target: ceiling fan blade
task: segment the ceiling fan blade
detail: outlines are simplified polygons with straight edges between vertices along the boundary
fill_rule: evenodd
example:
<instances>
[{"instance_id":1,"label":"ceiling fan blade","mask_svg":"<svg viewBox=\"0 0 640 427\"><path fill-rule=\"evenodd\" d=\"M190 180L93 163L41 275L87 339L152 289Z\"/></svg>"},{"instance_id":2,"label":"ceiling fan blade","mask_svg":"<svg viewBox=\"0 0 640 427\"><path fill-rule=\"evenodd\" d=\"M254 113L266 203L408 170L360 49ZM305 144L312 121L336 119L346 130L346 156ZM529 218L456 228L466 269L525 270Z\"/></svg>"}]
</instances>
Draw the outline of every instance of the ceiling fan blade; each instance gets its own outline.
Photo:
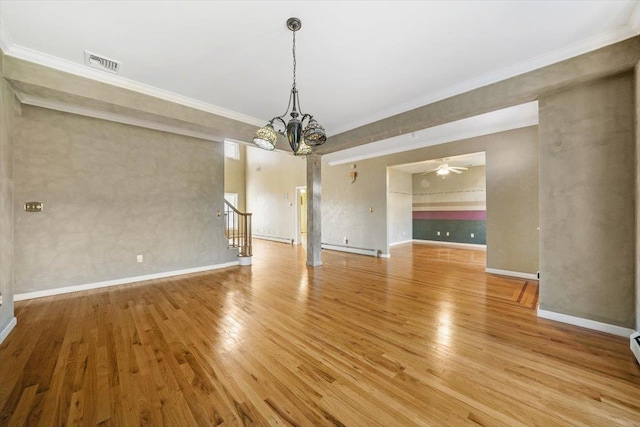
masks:
<instances>
[{"instance_id":1,"label":"ceiling fan blade","mask_svg":"<svg viewBox=\"0 0 640 427\"><path fill-rule=\"evenodd\" d=\"M420 174L422 175L434 172L438 170L439 169L434 169L427 171Z\"/></svg>"},{"instance_id":2,"label":"ceiling fan blade","mask_svg":"<svg viewBox=\"0 0 640 427\"><path fill-rule=\"evenodd\" d=\"M454 167L449 167L450 170L456 169L457 170L468 170L468 168L466 167L458 167L452 166Z\"/></svg>"},{"instance_id":3,"label":"ceiling fan blade","mask_svg":"<svg viewBox=\"0 0 640 427\"><path fill-rule=\"evenodd\" d=\"M463 172L452 168L449 168L449 171L457 174L461 174Z\"/></svg>"}]
</instances>

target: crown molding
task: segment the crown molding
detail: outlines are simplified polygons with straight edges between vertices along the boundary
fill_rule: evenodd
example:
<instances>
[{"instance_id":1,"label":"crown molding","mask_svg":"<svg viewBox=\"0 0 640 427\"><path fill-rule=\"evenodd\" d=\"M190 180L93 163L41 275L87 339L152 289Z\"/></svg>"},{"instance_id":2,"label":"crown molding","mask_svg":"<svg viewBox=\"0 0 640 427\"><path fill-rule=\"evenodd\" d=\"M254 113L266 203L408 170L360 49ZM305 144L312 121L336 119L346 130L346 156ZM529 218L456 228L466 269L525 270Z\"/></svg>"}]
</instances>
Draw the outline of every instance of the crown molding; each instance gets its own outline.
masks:
<instances>
[{"instance_id":1,"label":"crown molding","mask_svg":"<svg viewBox=\"0 0 640 427\"><path fill-rule=\"evenodd\" d=\"M546 53L498 70L488 73L436 92L431 93L403 104L381 111L375 114L342 126L326 136L330 137L399 114L488 85L578 56L633 37L640 33L640 1L626 26L625 25L553 51Z\"/></svg>"},{"instance_id":2,"label":"crown molding","mask_svg":"<svg viewBox=\"0 0 640 427\"><path fill-rule=\"evenodd\" d=\"M340 127L327 135L334 136L358 127L362 126L481 87L572 58L624 40L640 34L640 2L639 0L626 25L622 26L581 41L496 71L488 73L442 90L427 95L352 122ZM92 69L83 65L15 44L6 26L0 20L0 48L8 55L27 61L137 92L224 117L257 126L263 126L267 121L249 116L204 102L118 76Z\"/></svg>"},{"instance_id":3,"label":"crown molding","mask_svg":"<svg viewBox=\"0 0 640 427\"><path fill-rule=\"evenodd\" d=\"M133 91L157 98L234 120L257 126L263 126L267 121L246 115L191 98L141 83L116 75L93 69L83 65L15 44L5 26L0 24L0 46L6 55L54 69Z\"/></svg>"},{"instance_id":4,"label":"crown molding","mask_svg":"<svg viewBox=\"0 0 640 427\"><path fill-rule=\"evenodd\" d=\"M7 27L0 17L0 47L5 54L8 52L13 45L13 39L9 33Z\"/></svg>"},{"instance_id":5,"label":"crown molding","mask_svg":"<svg viewBox=\"0 0 640 427\"><path fill-rule=\"evenodd\" d=\"M89 117L160 131L175 134L216 142L223 141L224 138L218 135L214 135L153 121L134 117L124 114L115 113L101 110L43 98L20 92L15 93L21 103L29 105Z\"/></svg>"},{"instance_id":6,"label":"crown molding","mask_svg":"<svg viewBox=\"0 0 640 427\"><path fill-rule=\"evenodd\" d=\"M640 1L638 1L634 10L632 13L628 23L629 28L635 31L636 34L640 34Z\"/></svg>"}]
</instances>

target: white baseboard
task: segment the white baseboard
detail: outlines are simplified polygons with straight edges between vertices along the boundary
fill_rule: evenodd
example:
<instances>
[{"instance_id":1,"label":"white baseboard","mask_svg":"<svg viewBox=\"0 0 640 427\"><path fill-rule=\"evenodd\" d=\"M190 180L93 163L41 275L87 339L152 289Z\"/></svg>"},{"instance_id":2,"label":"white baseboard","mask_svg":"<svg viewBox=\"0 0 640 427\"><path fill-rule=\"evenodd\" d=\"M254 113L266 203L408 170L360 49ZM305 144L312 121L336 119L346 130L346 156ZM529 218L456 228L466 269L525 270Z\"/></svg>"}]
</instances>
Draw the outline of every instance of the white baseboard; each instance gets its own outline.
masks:
<instances>
[{"instance_id":1,"label":"white baseboard","mask_svg":"<svg viewBox=\"0 0 640 427\"><path fill-rule=\"evenodd\" d=\"M413 239L409 239L411 240L407 240L398 242L390 243L389 245L390 247L403 244L415 242L414 241Z\"/></svg>"},{"instance_id":2,"label":"white baseboard","mask_svg":"<svg viewBox=\"0 0 640 427\"><path fill-rule=\"evenodd\" d=\"M392 256L388 253L380 253L379 256L381 258L389 258Z\"/></svg>"},{"instance_id":3,"label":"white baseboard","mask_svg":"<svg viewBox=\"0 0 640 427\"><path fill-rule=\"evenodd\" d=\"M125 278L85 284L51 289L24 293L14 295L14 301L19 301L56 295L119 285L150 280L158 279L175 276L214 270L229 267L239 265L239 261L235 261L226 263L179 270Z\"/></svg>"},{"instance_id":4,"label":"white baseboard","mask_svg":"<svg viewBox=\"0 0 640 427\"><path fill-rule=\"evenodd\" d=\"M441 246L447 247L458 248L472 249L477 250L486 251L486 245L479 244L463 243L442 241L428 240L414 239L410 242L421 244Z\"/></svg>"},{"instance_id":5,"label":"white baseboard","mask_svg":"<svg viewBox=\"0 0 640 427\"><path fill-rule=\"evenodd\" d=\"M518 278L534 280L538 280L537 274L519 272L489 268L485 268L485 272L487 273Z\"/></svg>"},{"instance_id":6,"label":"white baseboard","mask_svg":"<svg viewBox=\"0 0 640 427\"><path fill-rule=\"evenodd\" d=\"M262 240L273 241L282 243L291 244L293 239L289 238L285 238L270 236L252 234L252 238L254 238Z\"/></svg>"},{"instance_id":7,"label":"white baseboard","mask_svg":"<svg viewBox=\"0 0 640 427\"><path fill-rule=\"evenodd\" d=\"M640 332L634 332L630 337L630 347L638 363L640 363L640 342L638 341L640 338Z\"/></svg>"},{"instance_id":8,"label":"white baseboard","mask_svg":"<svg viewBox=\"0 0 640 427\"><path fill-rule=\"evenodd\" d=\"M17 320L14 316L7 325L0 333L0 344L4 341L17 324Z\"/></svg>"},{"instance_id":9,"label":"white baseboard","mask_svg":"<svg viewBox=\"0 0 640 427\"><path fill-rule=\"evenodd\" d=\"M591 320L545 310L538 309L537 313L538 317L578 326L585 328L607 333L627 338L634 334L634 330L627 328Z\"/></svg>"},{"instance_id":10,"label":"white baseboard","mask_svg":"<svg viewBox=\"0 0 640 427\"><path fill-rule=\"evenodd\" d=\"M378 255L378 250L374 249L363 248L351 247L347 246L330 244L322 243L321 245L322 249L338 251L351 253L370 256L377 257Z\"/></svg>"}]
</instances>

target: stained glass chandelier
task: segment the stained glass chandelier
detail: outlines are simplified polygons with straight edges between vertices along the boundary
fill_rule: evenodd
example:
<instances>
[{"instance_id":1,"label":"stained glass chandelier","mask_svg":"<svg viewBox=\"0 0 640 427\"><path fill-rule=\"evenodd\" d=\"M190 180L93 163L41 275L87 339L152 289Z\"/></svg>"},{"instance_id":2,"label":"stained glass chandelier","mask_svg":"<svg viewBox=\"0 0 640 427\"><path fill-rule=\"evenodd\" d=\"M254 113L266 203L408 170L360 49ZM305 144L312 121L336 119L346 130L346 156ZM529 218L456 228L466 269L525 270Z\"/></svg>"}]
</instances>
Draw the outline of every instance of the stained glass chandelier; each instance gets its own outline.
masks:
<instances>
[{"instance_id":1,"label":"stained glass chandelier","mask_svg":"<svg viewBox=\"0 0 640 427\"><path fill-rule=\"evenodd\" d=\"M323 144L326 140L326 134L324 128L314 119L312 115L303 113L300 108L298 92L296 85L296 32L300 30L302 25L300 19L293 17L288 19L286 24L288 29L292 31L293 35L293 84L290 94L288 107L285 113L270 120L268 124L257 131L253 140L254 144L263 149L270 150L274 150L277 142L278 134L285 135L294 154L295 155L306 155L311 153L313 146L317 146ZM291 117L287 124L284 118L288 113Z\"/></svg>"}]
</instances>

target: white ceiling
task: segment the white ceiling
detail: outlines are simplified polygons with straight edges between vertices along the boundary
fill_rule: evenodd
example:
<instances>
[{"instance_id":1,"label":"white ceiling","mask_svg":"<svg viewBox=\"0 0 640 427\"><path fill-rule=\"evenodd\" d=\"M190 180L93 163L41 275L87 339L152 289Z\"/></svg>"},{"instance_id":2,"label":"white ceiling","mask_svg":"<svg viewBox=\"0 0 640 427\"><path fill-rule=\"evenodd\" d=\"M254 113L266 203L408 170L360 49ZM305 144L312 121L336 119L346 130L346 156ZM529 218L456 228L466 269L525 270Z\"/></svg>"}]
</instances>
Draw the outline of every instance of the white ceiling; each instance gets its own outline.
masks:
<instances>
[{"instance_id":1,"label":"white ceiling","mask_svg":"<svg viewBox=\"0 0 640 427\"><path fill-rule=\"evenodd\" d=\"M268 2L88 1L84 2L38 1L0 1L0 41L4 51L12 55L164 97L258 125L285 110L291 83L291 32L286 29L285 20L293 15L302 19L303 29L297 34L298 56L298 85L303 110L315 115L331 135L459 93L589 51L640 33L640 8L638 0L613 1L446 1ZM120 77L88 69L83 64L85 49L123 62Z\"/></svg>"},{"instance_id":2,"label":"white ceiling","mask_svg":"<svg viewBox=\"0 0 640 427\"><path fill-rule=\"evenodd\" d=\"M390 167L389 168L412 174L421 173L436 169L443 161L450 166L465 167L471 167L485 165L486 163L486 157L485 152L478 152L463 155L448 157L441 159L435 159Z\"/></svg>"}]
</instances>

